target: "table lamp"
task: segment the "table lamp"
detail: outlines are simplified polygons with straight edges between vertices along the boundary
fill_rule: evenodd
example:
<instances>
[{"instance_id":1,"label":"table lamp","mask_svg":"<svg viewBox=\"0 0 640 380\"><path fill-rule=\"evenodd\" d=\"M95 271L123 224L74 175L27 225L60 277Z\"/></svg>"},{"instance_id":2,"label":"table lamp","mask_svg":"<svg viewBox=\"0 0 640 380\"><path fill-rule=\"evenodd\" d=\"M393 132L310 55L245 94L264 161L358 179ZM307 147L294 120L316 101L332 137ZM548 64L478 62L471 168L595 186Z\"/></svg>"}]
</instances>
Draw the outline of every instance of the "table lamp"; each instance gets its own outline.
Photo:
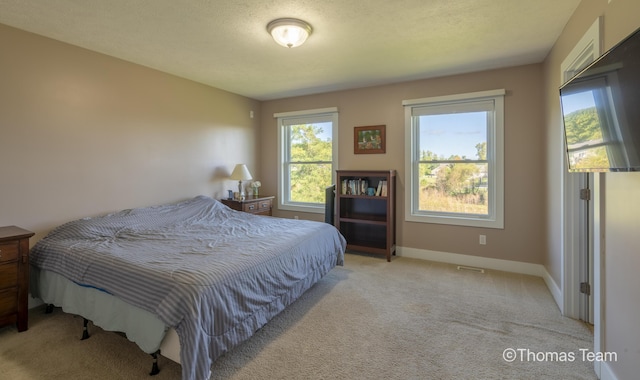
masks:
<instances>
[{"instance_id":1,"label":"table lamp","mask_svg":"<svg viewBox=\"0 0 640 380\"><path fill-rule=\"evenodd\" d=\"M245 193L242 185L242 181L252 180L252 176L245 164L237 164L234 169L230 177L230 179L239 181L238 186L240 196L241 200L245 198Z\"/></svg>"}]
</instances>

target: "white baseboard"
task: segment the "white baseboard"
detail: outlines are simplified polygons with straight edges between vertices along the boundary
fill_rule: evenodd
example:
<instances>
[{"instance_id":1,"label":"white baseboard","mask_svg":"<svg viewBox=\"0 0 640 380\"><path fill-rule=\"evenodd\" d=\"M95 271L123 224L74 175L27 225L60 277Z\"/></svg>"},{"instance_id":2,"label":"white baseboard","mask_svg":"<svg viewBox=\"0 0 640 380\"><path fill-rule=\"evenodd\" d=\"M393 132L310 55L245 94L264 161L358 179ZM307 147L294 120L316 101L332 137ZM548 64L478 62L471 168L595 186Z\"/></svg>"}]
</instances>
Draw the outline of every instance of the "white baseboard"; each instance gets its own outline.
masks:
<instances>
[{"instance_id":1,"label":"white baseboard","mask_svg":"<svg viewBox=\"0 0 640 380\"><path fill-rule=\"evenodd\" d=\"M600 362L600 380L618 380L618 379L613 372L611 368L607 362Z\"/></svg>"},{"instance_id":2,"label":"white baseboard","mask_svg":"<svg viewBox=\"0 0 640 380\"><path fill-rule=\"evenodd\" d=\"M563 294L560 288L543 265L543 275L542 277L545 282L555 301L562 314L563 312Z\"/></svg>"},{"instance_id":3,"label":"white baseboard","mask_svg":"<svg viewBox=\"0 0 640 380\"><path fill-rule=\"evenodd\" d=\"M404 247L397 247L396 252L398 256L413 258L446 263L474 267L504 271L508 272L532 275L544 278L546 271L543 265L506 260L460 254Z\"/></svg>"},{"instance_id":4,"label":"white baseboard","mask_svg":"<svg viewBox=\"0 0 640 380\"><path fill-rule=\"evenodd\" d=\"M28 302L28 309L31 309L39 306L43 304L45 303L40 299L38 298L35 298L30 294L29 293Z\"/></svg>"},{"instance_id":5,"label":"white baseboard","mask_svg":"<svg viewBox=\"0 0 640 380\"><path fill-rule=\"evenodd\" d=\"M489 269L537 276L542 278L547 286L560 310L562 310L562 293L559 287L543 265L537 264L490 258L460 254L428 250L406 247L397 247L396 254L400 256L459 265Z\"/></svg>"}]
</instances>

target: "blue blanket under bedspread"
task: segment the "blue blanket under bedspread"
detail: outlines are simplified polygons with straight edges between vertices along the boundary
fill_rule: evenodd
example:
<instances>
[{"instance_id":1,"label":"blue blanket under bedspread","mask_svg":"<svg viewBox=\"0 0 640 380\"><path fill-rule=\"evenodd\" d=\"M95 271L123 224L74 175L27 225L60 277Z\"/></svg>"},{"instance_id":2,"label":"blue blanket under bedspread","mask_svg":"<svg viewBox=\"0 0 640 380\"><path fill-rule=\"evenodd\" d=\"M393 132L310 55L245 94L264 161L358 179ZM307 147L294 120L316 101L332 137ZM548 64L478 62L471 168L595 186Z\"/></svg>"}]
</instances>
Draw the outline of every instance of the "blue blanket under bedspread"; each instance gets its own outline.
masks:
<instances>
[{"instance_id":1,"label":"blue blanket under bedspread","mask_svg":"<svg viewBox=\"0 0 640 380\"><path fill-rule=\"evenodd\" d=\"M335 227L324 223L257 216L232 210L212 198L199 196L190 200L174 204L127 210L104 216L73 221L56 228L31 249L31 263L39 268L56 272L77 283L102 289L127 302L156 314L167 325L175 328L180 338L183 380L209 378L211 365L216 358L250 337L253 333L337 265L343 265L345 240Z\"/></svg>"}]
</instances>

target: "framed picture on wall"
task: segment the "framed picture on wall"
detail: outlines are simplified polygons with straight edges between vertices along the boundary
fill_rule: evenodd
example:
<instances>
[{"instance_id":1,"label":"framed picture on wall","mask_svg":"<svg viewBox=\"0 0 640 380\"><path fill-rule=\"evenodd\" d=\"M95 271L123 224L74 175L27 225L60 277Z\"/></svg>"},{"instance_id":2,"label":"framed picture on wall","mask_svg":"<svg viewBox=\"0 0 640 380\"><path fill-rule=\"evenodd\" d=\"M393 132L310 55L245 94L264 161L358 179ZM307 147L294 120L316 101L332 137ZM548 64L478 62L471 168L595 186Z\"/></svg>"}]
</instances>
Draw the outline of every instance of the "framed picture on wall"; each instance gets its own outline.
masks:
<instances>
[{"instance_id":1,"label":"framed picture on wall","mask_svg":"<svg viewBox=\"0 0 640 380\"><path fill-rule=\"evenodd\" d=\"M371 154L386 153L386 138L385 125L379 125L375 126L362 126L354 127L354 154Z\"/></svg>"}]
</instances>

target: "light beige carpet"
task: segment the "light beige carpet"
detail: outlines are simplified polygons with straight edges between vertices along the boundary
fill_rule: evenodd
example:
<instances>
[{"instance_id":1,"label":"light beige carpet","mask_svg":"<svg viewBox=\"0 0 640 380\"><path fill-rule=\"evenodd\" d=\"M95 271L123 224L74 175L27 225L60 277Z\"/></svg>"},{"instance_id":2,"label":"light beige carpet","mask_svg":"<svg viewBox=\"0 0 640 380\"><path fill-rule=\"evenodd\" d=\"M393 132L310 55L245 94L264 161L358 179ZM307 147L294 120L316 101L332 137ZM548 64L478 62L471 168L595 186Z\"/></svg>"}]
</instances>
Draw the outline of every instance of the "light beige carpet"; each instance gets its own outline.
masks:
<instances>
[{"instance_id":1,"label":"light beige carpet","mask_svg":"<svg viewBox=\"0 0 640 380\"><path fill-rule=\"evenodd\" d=\"M591 331L580 322L562 317L541 278L493 271L483 274L457 270L456 266L397 257L389 264L382 258L348 254L345 267L338 267L259 331L253 338L218 360L213 367L214 379L596 379L591 363L581 360L580 349L593 349ZM151 367L151 358L122 336L90 326L92 338L80 342L82 319L55 309L53 314L45 315L41 307L31 310L28 331L21 333L11 326L0 329L0 378L18 380L45 379L138 379L159 380L180 378L180 366L160 357L160 374L152 378L147 375ZM509 363L503 359L504 350L516 349L517 359ZM572 357L576 360L552 360Z\"/></svg>"}]
</instances>

